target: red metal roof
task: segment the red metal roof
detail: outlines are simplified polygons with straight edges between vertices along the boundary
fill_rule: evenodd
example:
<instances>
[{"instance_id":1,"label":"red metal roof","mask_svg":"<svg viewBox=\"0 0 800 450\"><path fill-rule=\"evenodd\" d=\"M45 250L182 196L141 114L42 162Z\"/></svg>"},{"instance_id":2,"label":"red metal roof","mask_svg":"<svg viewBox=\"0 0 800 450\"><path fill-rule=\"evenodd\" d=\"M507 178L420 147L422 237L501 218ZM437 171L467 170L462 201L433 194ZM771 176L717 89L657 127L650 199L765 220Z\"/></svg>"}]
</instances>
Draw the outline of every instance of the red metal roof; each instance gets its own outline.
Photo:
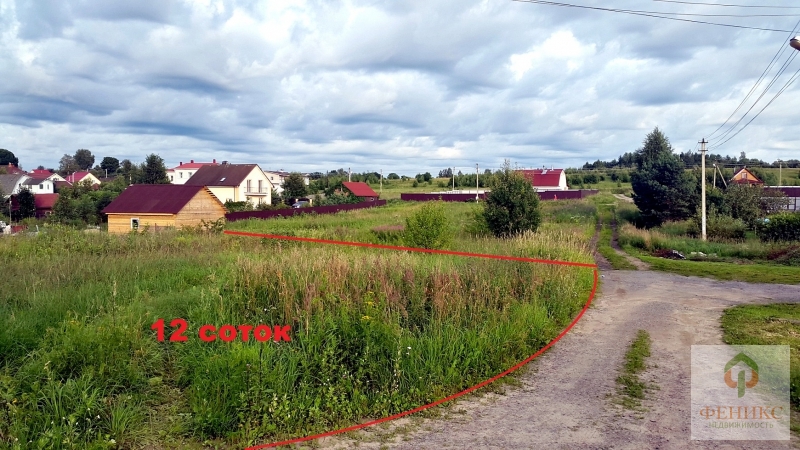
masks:
<instances>
[{"instance_id":1,"label":"red metal roof","mask_svg":"<svg viewBox=\"0 0 800 450\"><path fill-rule=\"evenodd\" d=\"M28 172L29 175L34 176L41 176L46 178L54 174L50 171L45 169L35 169Z\"/></svg>"},{"instance_id":2,"label":"red metal roof","mask_svg":"<svg viewBox=\"0 0 800 450\"><path fill-rule=\"evenodd\" d=\"M52 209L60 194L36 194L34 197L35 205L36 210L48 209Z\"/></svg>"},{"instance_id":3,"label":"red metal roof","mask_svg":"<svg viewBox=\"0 0 800 450\"><path fill-rule=\"evenodd\" d=\"M180 164L171 170L184 169L182 170L189 169L198 169L206 165L219 165L214 158L213 162L199 162L195 163L193 159L189 161L191 162L187 163L180 162Z\"/></svg>"},{"instance_id":4,"label":"red metal roof","mask_svg":"<svg viewBox=\"0 0 800 450\"><path fill-rule=\"evenodd\" d=\"M560 179L563 169L533 169L531 170L520 170L524 177L530 181L534 187L556 187L560 185Z\"/></svg>"},{"instance_id":5,"label":"red metal roof","mask_svg":"<svg viewBox=\"0 0 800 450\"><path fill-rule=\"evenodd\" d=\"M378 197L378 195L370 186L363 182L343 182L344 187L351 191L355 196L360 197Z\"/></svg>"},{"instance_id":6,"label":"red metal roof","mask_svg":"<svg viewBox=\"0 0 800 450\"><path fill-rule=\"evenodd\" d=\"M65 179L71 183L77 183L81 181L91 173L87 171L82 171L80 172L76 172L65 177Z\"/></svg>"},{"instance_id":7,"label":"red metal roof","mask_svg":"<svg viewBox=\"0 0 800 450\"><path fill-rule=\"evenodd\" d=\"M12 174L25 174L25 172L17 167L14 163L10 163L9 164L0 166L0 168L1 168L5 169L6 173L7 174L11 175Z\"/></svg>"},{"instance_id":8,"label":"red metal roof","mask_svg":"<svg viewBox=\"0 0 800 450\"><path fill-rule=\"evenodd\" d=\"M200 191L205 189L203 186L161 184L155 185L141 184L130 186L115 199L102 211L106 214L118 213L122 214L153 213L176 214Z\"/></svg>"}]
</instances>

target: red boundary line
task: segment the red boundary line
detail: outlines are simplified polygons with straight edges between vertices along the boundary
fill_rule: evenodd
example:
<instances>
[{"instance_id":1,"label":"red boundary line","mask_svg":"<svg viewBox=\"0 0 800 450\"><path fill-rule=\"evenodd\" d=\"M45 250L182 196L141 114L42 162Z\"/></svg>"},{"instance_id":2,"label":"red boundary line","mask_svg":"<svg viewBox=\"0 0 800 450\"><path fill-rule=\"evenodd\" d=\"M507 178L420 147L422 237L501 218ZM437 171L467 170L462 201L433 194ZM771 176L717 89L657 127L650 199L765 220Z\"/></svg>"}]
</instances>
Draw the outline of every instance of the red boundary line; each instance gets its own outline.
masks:
<instances>
[{"instance_id":1,"label":"red boundary line","mask_svg":"<svg viewBox=\"0 0 800 450\"><path fill-rule=\"evenodd\" d=\"M247 447L246 450L257 450L271 448L303 442L357 430L389 421L420 412L458 398L488 385L517 370L542 354L567 334L578 322L589 308L596 293L598 278L597 266L592 264L544 260L529 258L447 251L352 242L264 234L229 231L225 231L225 234L276 239L281 239L328 244L347 245L361 247L411 251L462 256L541 263L593 268L593 287L587 302L573 321L554 339L537 352L505 371L462 391L425 405L390 416L340 429L314 435L277 442Z\"/></svg>"},{"instance_id":2,"label":"red boundary line","mask_svg":"<svg viewBox=\"0 0 800 450\"><path fill-rule=\"evenodd\" d=\"M234 231L225 231L224 233L230 235L299 241L304 242L341 245L370 248L406 251L436 254L493 259L559 265L592 268L597 268L596 264L529 258L500 255L472 253L444 250L439 250L378 244L320 239L312 238L255 233Z\"/></svg>"}]
</instances>

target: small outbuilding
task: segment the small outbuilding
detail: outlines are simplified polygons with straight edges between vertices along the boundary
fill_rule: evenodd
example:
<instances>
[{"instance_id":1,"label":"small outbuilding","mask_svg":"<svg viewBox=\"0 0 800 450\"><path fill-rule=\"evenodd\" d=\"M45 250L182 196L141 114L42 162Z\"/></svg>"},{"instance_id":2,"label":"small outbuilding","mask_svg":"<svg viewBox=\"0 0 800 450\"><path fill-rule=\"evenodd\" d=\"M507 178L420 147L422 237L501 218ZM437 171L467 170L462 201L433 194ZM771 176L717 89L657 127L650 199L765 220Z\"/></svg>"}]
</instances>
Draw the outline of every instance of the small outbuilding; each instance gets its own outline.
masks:
<instances>
[{"instance_id":1,"label":"small outbuilding","mask_svg":"<svg viewBox=\"0 0 800 450\"><path fill-rule=\"evenodd\" d=\"M342 182L343 186L354 195L357 197L361 197L365 201L376 201L379 196L369 185L363 182Z\"/></svg>"},{"instance_id":2,"label":"small outbuilding","mask_svg":"<svg viewBox=\"0 0 800 450\"><path fill-rule=\"evenodd\" d=\"M764 185L763 181L761 180L750 171L746 168L743 168L738 171L730 181L734 184L747 185Z\"/></svg>"},{"instance_id":3,"label":"small outbuilding","mask_svg":"<svg viewBox=\"0 0 800 450\"><path fill-rule=\"evenodd\" d=\"M224 205L205 186L175 185L170 184L148 185L131 185L108 205L103 211L108 217L108 233L122 234L147 228L197 226L202 221L214 221L224 217L226 212Z\"/></svg>"},{"instance_id":4,"label":"small outbuilding","mask_svg":"<svg viewBox=\"0 0 800 450\"><path fill-rule=\"evenodd\" d=\"M529 181L530 181L535 190L540 191L568 190L568 187L565 173L563 169L532 169L528 170L517 170Z\"/></svg>"}]
</instances>

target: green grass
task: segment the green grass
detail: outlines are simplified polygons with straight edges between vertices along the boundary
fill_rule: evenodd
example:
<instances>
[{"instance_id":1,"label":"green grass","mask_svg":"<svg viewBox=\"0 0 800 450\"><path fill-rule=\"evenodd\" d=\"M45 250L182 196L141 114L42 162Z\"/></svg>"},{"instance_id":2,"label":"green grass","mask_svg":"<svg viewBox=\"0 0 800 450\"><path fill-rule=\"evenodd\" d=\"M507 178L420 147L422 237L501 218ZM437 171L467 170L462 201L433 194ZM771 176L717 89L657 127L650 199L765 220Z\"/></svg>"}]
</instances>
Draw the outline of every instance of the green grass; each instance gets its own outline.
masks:
<instances>
[{"instance_id":1,"label":"green grass","mask_svg":"<svg viewBox=\"0 0 800 450\"><path fill-rule=\"evenodd\" d=\"M723 280L741 281L755 283L788 284L800 284L800 268L768 264L738 264L732 263L683 260L672 260L644 255L631 248L627 248L628 252L635 255L640 259L650 265L651 270L655 270L687 276L694 276L712 278Z\"/></svg>"},{"instance_id":2,"label":"green grass","mask_svg":"<svg viewBox=\"0 0 800 450\"><path fill-rule=\"evenodd\" d=\"M507 368L536 351L558 334L584 304L594 281L589 269L331 246L187 232L116 236L50 228L36 237L0 239L0 271L5 275L0 297L0 445L40 448L128 448L155 444L169 448L199 447L205 441L221 447L239 448L256 443L319 432L406 410L464 389ZM539 232L504 241L468 232L476 205L446 204L454 232L453 249L592 263L590 244L594 207L577 202L567 206L543 206L546 220ZM232 223L230 228L369 242L398 239L398 235L375 233L375 226L402 224L421 205L394 203L386 207L333 215ZM292 343L202 342L195 333L204 324L292 325ZM159 343L150 327L158 319L185 318L190 326L187 343Z\"/></svg>"},{"instance_id":3,"label":"green grass","mask_svg":"<svg viewBox=\"0 0 800 450\"><path fill-rule=\"evenodd\" d=\"M639 330L636 336L625 355L625 363L620 374L617 379L617 383L620 396L619 403L626 408L637 410L641 408L642 400L645 398L647 391L654 388L640 379L640 374L647 368L645 362L646 358L650 356L651 348L651 340L649 334L644 330Z\"/></svg>"},{"instance_id":4,"label":"green grass","mask_svg":"<svg viewBox=\"0 0 800 450\"><path fill-rule=\"evenodd\" d=\"M792 430L800 433L800 334L798 334L798 325L800 325L800 304L774 304L772 305L750 305L733 307L724 311L721 322L724 334L723 339L726 344L751 345L790 345L791 399L793 407Z\"/></svg>"},{"instance_id":5,"label":"green grass","mask_svg":"<svg viewBox=\"0 0 800 450\"><path fill-rule=\"evenodd\" d=\"M631 263L622 255L618 254L611 245L613 235L613 231L611 227L611 221L615 219L615 205L603 205L598 208L599 219L601 223L601 229L597 245L597 249L600 254L607 259L615 270L636 270L636 267Z\"/></svg>"}]
</instances>

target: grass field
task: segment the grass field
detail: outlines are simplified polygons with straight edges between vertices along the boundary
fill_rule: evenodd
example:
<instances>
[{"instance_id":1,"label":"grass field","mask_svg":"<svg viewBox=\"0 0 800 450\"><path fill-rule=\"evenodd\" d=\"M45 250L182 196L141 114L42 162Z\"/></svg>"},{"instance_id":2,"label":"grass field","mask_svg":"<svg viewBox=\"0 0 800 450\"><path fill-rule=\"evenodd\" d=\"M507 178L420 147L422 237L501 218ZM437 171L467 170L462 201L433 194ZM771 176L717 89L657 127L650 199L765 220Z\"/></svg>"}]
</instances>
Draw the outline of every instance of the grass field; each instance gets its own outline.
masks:
<instances>
[{"instance_id":1,"label":"grass field","mask_svg":"<svg viewBox=\"0 0 800 450\"><path fill-rule=\"evenodd\" d=\"M731 308L725 311L722 318L722 326L724 333L724 342L728 344L751 345L790 345L791 395L791 401L794 408L792 423L792 429L800 433L800 335L797 331L800 323L800 304L775 304L760 306L750 305Z\"/></svg>"},{"instance_id":2,"label":"grass field","mask_svg":"<svg viewBox=\"0 0 800 450\"><path fill-rule=\"evenodd\" d=\"M0 266L5 282L0 295L0 448L199 448L207 445L234 449L259 442L314 433L409 409L468 387L511 366L548 342L568 323L589 297L593 277L589 269L327 246L187 232L116 236L47 227L41 235L0 239ZM546 221L538 233L502 241L470 230L475 204L446 204L455 236L453 249L585 262L592 262L589 244L595 224L594 207L582 201L544 205ZM379 227L399 225L421 205L393 203L386 207L331 215L232 223L230 228L369 242L398 242L399 234ZM200 325L291 325L291 342L204 342L197 337ZM159 318L187 320L186 342L159 342L151 327Z\"/></svg>"}]
</instances>

